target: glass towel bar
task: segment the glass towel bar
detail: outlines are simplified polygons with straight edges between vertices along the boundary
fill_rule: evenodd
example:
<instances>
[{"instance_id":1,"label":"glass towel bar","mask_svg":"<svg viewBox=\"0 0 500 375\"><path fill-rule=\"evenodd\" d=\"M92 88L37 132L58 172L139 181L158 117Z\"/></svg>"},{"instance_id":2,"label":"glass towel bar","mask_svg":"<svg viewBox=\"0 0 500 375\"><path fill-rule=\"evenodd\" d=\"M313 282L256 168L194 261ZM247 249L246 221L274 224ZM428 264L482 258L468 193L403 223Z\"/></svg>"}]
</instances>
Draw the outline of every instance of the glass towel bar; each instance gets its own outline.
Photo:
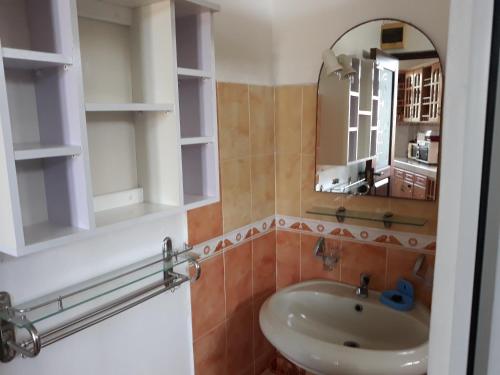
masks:
<instances>
[{"instance_id":1,"label":"glass towel bar","mask_svg":"<svg viewBox=\"0 0 500 375\"><path fill-rule=\"evenodd\" d=\"M424 226L428 220L422 218L408 217L407 216L395 215L390 212L383 213L365 212L364 211L348 210L343 207L336 208L314 207L306 211L310 214L327 216L336 217L339 222L343 222L347 219L354 219L379 222L383 223L386 228L390 228L394 224L398 224L416 226Z\"/></svg>"},{"instance_id":2,"label":"glass towel bar","mask_svg":"<svg viewBox=\"0 0 500 375\"><path fill-rule=\"evenodd\" d=\"M7 362L13 359L17 353L31 358L36 356L42 348L89 327L158 295L168 290L173 290L185 282L198 280L202 269L196 260L197 256L190 252L192 248L186 245L183 250L173 251L170 238L166 238L163 245L162 254L148 258L128 266L26 303L16 306L10 306L10 296L5 292L0 293L0 362ZM192 264L195 269L195 275L191 278L175 271L179 265ZM15 339L15 329L23 329L29 333L28 338L17 345ZM44 328L43 333L37 333L40 327Z\"/></svg>"}]
</instances>

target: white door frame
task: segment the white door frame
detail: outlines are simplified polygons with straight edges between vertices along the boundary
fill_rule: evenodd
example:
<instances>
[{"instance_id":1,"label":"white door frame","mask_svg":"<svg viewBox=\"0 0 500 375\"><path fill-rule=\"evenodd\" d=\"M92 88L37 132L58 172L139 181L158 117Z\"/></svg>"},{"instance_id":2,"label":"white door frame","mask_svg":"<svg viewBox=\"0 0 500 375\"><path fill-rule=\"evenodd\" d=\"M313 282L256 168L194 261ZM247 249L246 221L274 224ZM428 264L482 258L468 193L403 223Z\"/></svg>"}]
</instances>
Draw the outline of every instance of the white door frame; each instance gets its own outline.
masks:
<instances>
[{"instance_id":1,"label":"white door frame","mask_svg":"<svg viewBox=\"0 0 500 375\"><path fill-rule=\"evenodd\" d=\"M432 307L428 375L460 375L466 373L477 233L484 136L493 9L493 0L451 0L450 5L449 36L448 40L443 121L443 142L441 162L441 177L435 277Z\"/></svg>"}]
</instances>

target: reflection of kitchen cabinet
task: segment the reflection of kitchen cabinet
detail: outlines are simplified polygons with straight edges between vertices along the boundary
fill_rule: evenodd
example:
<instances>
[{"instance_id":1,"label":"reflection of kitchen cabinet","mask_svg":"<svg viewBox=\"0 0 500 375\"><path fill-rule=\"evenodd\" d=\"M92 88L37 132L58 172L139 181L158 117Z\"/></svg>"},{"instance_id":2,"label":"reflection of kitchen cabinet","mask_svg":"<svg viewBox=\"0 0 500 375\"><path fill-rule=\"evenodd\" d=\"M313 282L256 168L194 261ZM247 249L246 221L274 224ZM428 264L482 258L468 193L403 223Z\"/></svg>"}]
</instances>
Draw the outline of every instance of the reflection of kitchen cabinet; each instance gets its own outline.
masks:
<instances>
[{"instance_id":1,"label":"reflection of kitchen cabinet","mask_svg":"<svg viewBox=\"0 0 500 375\"><path fill-rule=\"evenodd\" d=\"M352 80L339 80L336 75L328 76L322 69L318 91L318 163L324 165L344 165L370 159L376 156L378 120L379 88L380 71L374 65L374 60L353 58L352 67L357 73Z\"/></svg>"},{"instance_id":2,"label":"reflection of kitchen cabinet","mask_svg":"<svg viewBox=\"0 0 500 375\"><path fill-rule=\"evenodd\" d=\"M404 84L398 87L398 119L402 119L405 122L439 122L441 109L442 77L440 63L435 63L421 68L400 73L399 80L403 80Z\"/></svg>"},{"instance_id":3,"label":"reflection of kitchen cabinet","mask_svg":"<svg viewBox=\"0 0 500 375\"><path fill-rule=\"evenodd\" d=\"M391 188L391 197L405 198L419 200L434 200L435 185L435 181L431 178L410 172L396 168L393 169Z\"/></svg>"},{"instance_id":4,"label":"reflection of kitchen cabinet","mask_svg":"<svg viewBox=\"0 0 500 375\"><path fill-rule=\"evenodd\" d=\"M416 70L408 71L405 75L405 87L404 94L405 92L404 103L404 121L411 122L420 121L421 117L422 89L422 83L423 69L418 69Z\"/></svg>"}]
</instances>

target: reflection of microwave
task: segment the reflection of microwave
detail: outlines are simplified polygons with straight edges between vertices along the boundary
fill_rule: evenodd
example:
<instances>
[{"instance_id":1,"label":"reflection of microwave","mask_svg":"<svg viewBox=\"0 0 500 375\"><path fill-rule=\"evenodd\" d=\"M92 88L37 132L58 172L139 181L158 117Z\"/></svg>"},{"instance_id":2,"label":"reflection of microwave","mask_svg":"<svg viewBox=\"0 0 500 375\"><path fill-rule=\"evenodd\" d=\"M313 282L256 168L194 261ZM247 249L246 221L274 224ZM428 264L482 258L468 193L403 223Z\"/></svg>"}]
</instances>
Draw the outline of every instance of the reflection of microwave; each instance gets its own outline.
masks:
<instances>
[{"instance_id":1,"label":"reflection of microwave","mask_svg":"<svg viewBox=\"0 0 500 375\"><path fill-rule=\"evenodd\" d=\"M438 164L439 146L439 142L433 141L418 141L417 146L417 154L415 158L419 161L429 164Z\"/></svg>"},{"instance_id":2,"label":"reflection of microwave","mask_svg":"<svg viewBox=\"0 0 500 375\"><path fill-rule=\"evenodd\" d=\"M416 159L418 154L418 147L417 143L413 142L410 142L408 145L408 158L411 159Z\"/></svg>"}]
</instances>

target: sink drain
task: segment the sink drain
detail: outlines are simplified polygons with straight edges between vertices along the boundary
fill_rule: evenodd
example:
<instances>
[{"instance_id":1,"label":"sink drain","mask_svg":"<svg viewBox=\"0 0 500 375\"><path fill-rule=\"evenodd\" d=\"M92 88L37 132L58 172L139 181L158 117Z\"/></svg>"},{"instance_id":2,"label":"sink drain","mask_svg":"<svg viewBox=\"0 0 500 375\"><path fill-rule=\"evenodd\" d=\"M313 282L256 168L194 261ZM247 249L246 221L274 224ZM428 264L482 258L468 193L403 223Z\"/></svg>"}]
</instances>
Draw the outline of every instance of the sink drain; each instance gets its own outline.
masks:
<instances>
[{"instance_id":1,"label":"sink drain","mask_svg":"<svg viewBox=\"0 0 500 375\"><path fill-rule=\"evenodd\" d=\"M360 348L360 346L357 342L353 341L345 341L343 345L347 347L356 348Z\"/></svg>"}]
</instances>

